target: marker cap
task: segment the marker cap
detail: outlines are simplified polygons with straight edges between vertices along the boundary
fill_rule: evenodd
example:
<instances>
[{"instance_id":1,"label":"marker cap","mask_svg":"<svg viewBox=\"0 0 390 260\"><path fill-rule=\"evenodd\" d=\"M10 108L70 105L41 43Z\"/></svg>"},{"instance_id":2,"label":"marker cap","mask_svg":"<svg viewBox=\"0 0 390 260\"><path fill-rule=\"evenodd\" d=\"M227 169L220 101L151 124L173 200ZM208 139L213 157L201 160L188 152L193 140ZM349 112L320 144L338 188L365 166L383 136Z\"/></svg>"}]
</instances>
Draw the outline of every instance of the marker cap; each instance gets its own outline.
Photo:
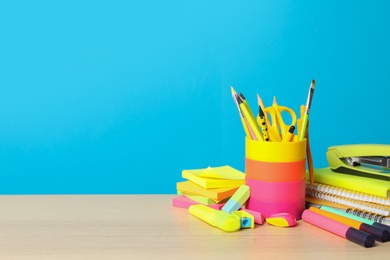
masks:
<instances>
[{"instance_id":1,"label":"marker cap","mask_svg":"<svg viewBox=\"0 0 390 260\"><path fill-rule=\"evenodd\" d=\"M374 239L371 235L367 233L353 228L349 228L346 232L345 237L350 241L365 247L371 247L375 244L375 240Z\"/></svg>"},{"instance_id":2,"label":"marker cap","mask_svg":"<svg viewBox=\"0 0 390 260\"><path fill-rule=\"evenodd\" d=\"M361 223L359 230L360 228L360 230L370 234L374 237L374 239L381 242L385 242L390 240L390 235L388 231L384 229L371 225L363 223Z\"/></svg>"}]
</instances>

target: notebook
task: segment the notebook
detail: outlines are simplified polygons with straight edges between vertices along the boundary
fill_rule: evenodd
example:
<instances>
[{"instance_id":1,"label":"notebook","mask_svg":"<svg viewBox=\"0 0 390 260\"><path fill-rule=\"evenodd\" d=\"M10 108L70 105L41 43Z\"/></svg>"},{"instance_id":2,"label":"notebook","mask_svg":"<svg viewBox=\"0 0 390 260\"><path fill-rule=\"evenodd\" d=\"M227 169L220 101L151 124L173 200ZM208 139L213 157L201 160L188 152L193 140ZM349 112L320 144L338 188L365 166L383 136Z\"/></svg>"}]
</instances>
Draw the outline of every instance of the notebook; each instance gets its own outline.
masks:
<instances>
[{"instance_id":1,"label":"notebook","mask_svg":"<svg viewBox=\"0 0 390 260\"><path fill-rule=\"evenodd\" d=\"M390 182L382 180L375 179L363 177L340 173L332 171L329 167L324 168L320 168L314 169L314 182L335 186L341 187L347 189L358 191L384 197L390 197ZM309 178L307 173L307 179Z\"/></svg>"}]
</instances>

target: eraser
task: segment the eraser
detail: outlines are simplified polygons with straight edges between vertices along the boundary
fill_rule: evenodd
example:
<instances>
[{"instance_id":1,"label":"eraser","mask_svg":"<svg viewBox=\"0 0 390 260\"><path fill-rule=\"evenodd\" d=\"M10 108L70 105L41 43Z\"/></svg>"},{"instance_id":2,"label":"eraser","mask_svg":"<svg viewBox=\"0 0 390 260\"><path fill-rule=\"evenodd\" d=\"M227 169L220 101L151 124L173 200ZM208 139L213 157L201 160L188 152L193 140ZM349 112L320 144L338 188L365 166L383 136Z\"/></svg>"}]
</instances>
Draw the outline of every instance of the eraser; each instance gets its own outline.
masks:
<instances>
[{"instance_id":1,"label":"eraser","mask_svg":"<svg viewBox=\"0 0 390 260\"><path fill-rule=\"evenodd\" d=\"M281 227L291 227L296 225L296 218L292 215L288 213L278 213L272 215L267 218L266 217L266 222L271 225Z\"/></svg>"},{"instance_id":2,"label":"eraser","mask_svg":"<svg viewBox=\"0 0 390 260\"><path fill-rule=\"evenodd\" d=\"M241 211L244 211L250 214L254 217L254 223L256 224L260 224L261 226L264 222L264 218L261 213L256 211L243 208L241 208Z\"/></svg>"},{"instance_id":3,"label":"eraser","mask_svg":"<svg viewBox=\"0 0 390 260\"><path fill-rule=\"evenodd\" d=\"M222 209L222 211L224 211L228 213L239 210L240 207L243 206L248 199L250 195L250 187L246 185L241 185L233 195L227 202Z\"/></svg>"}]
</instances>

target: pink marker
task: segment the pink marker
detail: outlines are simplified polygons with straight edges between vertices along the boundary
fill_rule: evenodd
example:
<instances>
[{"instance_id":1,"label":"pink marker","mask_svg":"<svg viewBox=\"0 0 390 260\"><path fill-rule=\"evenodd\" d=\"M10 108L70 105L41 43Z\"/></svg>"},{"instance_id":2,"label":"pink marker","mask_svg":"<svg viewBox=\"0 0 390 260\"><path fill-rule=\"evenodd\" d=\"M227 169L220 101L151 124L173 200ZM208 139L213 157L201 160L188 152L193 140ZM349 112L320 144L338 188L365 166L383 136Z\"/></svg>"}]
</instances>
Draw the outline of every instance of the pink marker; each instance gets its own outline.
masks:
<instances>
[{"instance_id":1,"label":"pink marker","mask_svg":"<svg viewBox=\"0 0 390 260\"><path fill-rule=\"evenodd\" d=\"M348 226L335 220L329 218L321 215L315 212L306 209L302 215L302 220L313 225L332 233L337 235L350 241L365 247L371 247L375 244L375 240L371 235L367 233Z\"/></svg>"}]
</instances>

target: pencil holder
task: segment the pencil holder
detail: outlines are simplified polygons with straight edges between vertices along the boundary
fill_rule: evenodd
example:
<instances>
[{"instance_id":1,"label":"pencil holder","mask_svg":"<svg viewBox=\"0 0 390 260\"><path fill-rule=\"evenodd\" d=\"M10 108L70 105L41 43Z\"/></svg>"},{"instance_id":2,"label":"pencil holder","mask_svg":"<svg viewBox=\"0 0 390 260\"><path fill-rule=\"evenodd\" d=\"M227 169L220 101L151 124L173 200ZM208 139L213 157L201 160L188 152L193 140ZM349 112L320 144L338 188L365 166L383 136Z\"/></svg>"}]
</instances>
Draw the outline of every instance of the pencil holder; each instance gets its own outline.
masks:
<instances>
[{"instance_id":1,"label":"pencil holder","mask_svg":"<svg viewBox=\"0 0 390 260\"><path fill-rule=\"evenodd\" d=\"M295 216L296 219L300 219L305 207L306 163L306 140L293 142L268 142L256 141L246 138L245 147L245 161L246 183L250 188L251 194L246 204L246 208L259 212L265 217L278 213L289 213Z\"/></svg>"}]
</instances>

